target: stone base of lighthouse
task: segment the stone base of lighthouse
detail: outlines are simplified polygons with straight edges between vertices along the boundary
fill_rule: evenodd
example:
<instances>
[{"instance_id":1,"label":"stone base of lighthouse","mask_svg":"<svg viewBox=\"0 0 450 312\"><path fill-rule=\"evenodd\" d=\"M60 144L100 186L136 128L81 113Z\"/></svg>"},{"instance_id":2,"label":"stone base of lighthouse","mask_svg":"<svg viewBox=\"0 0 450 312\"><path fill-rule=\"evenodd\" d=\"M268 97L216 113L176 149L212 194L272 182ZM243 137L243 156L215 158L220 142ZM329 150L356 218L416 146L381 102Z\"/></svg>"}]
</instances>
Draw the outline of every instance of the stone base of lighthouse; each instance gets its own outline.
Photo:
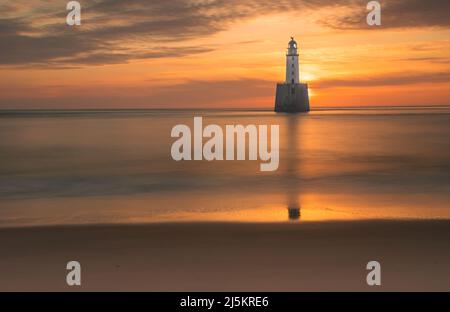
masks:
<instances>
[{"instance_id":1,"label":"stone base of lighthouse","mask_svg":"<svg viewBox=\"0 0 450 312\"><path fill-rule=\"evenodd\" d=\"M305 112L310 112L309 102L308 87L306 83L296 83L292 84L284 83L278 83L276 91L275 112L286 112L290 113Z\"/></svg>"}]
</instances>

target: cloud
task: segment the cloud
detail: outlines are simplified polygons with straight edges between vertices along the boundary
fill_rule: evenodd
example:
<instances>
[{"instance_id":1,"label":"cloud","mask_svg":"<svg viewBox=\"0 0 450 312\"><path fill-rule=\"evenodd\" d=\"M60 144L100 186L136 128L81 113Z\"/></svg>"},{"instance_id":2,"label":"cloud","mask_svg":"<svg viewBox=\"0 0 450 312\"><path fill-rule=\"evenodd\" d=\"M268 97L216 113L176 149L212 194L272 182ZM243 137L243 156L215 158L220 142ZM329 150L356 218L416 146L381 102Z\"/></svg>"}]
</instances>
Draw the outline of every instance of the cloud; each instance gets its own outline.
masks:
<instances>
[{"instance_id":1,"label":"cloud","mask_svg":"<svg viewBox=\"0 0 450 312\"><path fill-rule=\"evenodd\" d=\"M420 56L416 57L410 57L402 58L399 60L410 62L408 61L421 62L426 62L438 64L450 64L450 58L448 57L439 57L429 56L425 56L421 57Z\"/></svg>"},{"instance_id":2,"label":"cloud","mask_svg":"<svg viewBox=\"0 0 450 312\"><path fill-rule=\"evenodd\" d=\"M238 107L242 108L253 107L272 107L275 93L275 82L266 80L241 78L233 80L189 80L181 83L153 86L148 84L140 85L93 85L89 84L80 86L66 85L41 85L13 88L9 86L0 86L0 94L5 95L0 101L0 109L23 109L44 108L49 109L72 108L76 109L93 108L109 108L122 107L126 104L126 108L197 108ZM450 83L450 73L441 72L439 73L394 73L389 75L369 77L334 79L325 79L308 83L311 89L352 88L359 88L441 83Z\"/></svg>"},{"instance_id":3,"label":"cloud","mask_svg":"<svg viewBox=\"0 0 450 312\"><path fill-rule=\"evenodd\" d=\"M30 30L30 26L26 23L16 18L0 18L0 34L7 35L16 35L20 33L21 32L28 31Z\"/></svg>"},{"instance_id":4,"label":"cloud","mask_svg":"<svg viewBox=\"0 0 450 312\"><path fill-rule=\"evenodd\" d=\"M233 24L255 17L292 11L301 12L326 6L333 6L346 1L318 0L307 1L297 0L153 0L102 0L82 1L82 25L78 27L68 27L65 23L66 9L59 1L51 2L42 0L28 1L17 0L17 7L21 7L20 14L10 6L0 6L0 16L5 16L4 23L0 23L0 64L9 65L60 66L100 64L104 61L107 64L142 58L169 57L175 54L165 54L159 47L163 45L172 49L180 48L180 55L203 53L214 49L210 47L193 47L185 42L191 39L207 37L227 29ZM22 9L28 5L28 11Z\"/></svg>"},{"instance_id":5,"label":"cloud","mask_svg":"<svg viewBox=\"0 0 450 312\"><path fill-rule=\"evenodd\" d=\"M423 27L442 27L446 28L450 26L450 20L447 13L450 12L450 1L446 0L394 0L384 1L380 0L381 8L381 28L400 28ZM368 12L365 5L361 5L361 2L357 3L353 2L349 7L348 13L342 14L329 15L327 19L321 20L322 24L337 29L363 29L374 28L367 25L366 18Z\"/></svg>"},{"instance_id":6,"label":"cloud","mask_svg":"<svg viewBox=\"0 0 450 312\"><path fill-rule=\"evenodd\" d=\"M67 108L84 108L123 107L123 103L128 103L128 107L141 108L147 108L151 107L158 108L172 107L201 108L212 108L220 106L227 106L250 107L259 99L268 97L271 103L275 90L274 82L257 79L241 79L232 80L191 80L180 83L160 86L151 88L149 85L131 86L91 85L75 86L61 86L49 85L45 87L39 86L30 86L26 89L21 88L17 90L5 87L4 90L0 85L0 93L12 95L0 100L0 108L31 108L36 107L54 109L62 107ZM63 93L64 97L47 94L47 90L58 89L59 93Z\"/></svg>"},{"instance_id":7,"label":"cloud","mask_svg":"<svg viewBox=\"0 0 450 312\"><path fill-rule=\"evenodd\" d=\"M219 102L229 102L235 100L243 100L267 96L273 96L275 87L273 82L259 79L237 79L235 80L225 80L211 81L193 80L178 84L160 88L151 96L151 100L154 104L163 106L169 103L181 104L187 107L207 107L209 102L211 104Z\"/></svg>"},{"instance_id":8,"label":"cloud","mask_svg":"<svg viewBox=\"0 0 450 312\"><path fill-rule=\"evenodd\" d=\"M66 10L64 1L53 1L37 0L31 1L17 0L10 4L0 6L0 65L71 66L98 64L109 64L143 58L168 57L201 53L212 51L212 47L193 47L186 42L191 39L206 37L228 29L233 24L260 16L290 12L305 14L312 10L329 9L326 21L320 20L322 24L334 28L355 29L366 28L365 20L366 16L365 1L353 0L167 0L100 0L82 1L82 25L78 27L70 27L65 24ZM446 15L450 8L450 2L446 0L392 0L382 1L382 23L384 28L435 26L448 27L450 22ZM179 48L179 54L165 53L161 46L169 47L172 53Z\"/></svg>"},{"instance_id":9,"label":"cloud","mask_svg":"<svg viewBox=\"0 0 450 312\"><path fill-rule=\"evenodd\" d=\"M359 77L339 79L325 79L310 83L310 87L317 89L341 87L367 87L390 86L408 85L430 83L450 83L450 73L446 72L433 72L431 73L401 73L389 74L371 77Z\"/></svg>"}]
</instances>

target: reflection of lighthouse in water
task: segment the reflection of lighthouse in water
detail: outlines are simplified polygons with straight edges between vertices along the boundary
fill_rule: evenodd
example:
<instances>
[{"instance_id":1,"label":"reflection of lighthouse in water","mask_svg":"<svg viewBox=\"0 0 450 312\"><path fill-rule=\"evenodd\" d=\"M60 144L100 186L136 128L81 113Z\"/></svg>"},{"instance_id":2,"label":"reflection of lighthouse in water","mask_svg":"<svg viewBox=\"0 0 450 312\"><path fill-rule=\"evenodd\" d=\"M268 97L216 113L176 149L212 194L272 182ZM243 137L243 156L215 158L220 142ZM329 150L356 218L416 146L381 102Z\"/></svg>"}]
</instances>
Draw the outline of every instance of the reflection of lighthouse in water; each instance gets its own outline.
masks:
<instances>
[{"instance_id":1,"label":"reflection of lighthouse in water","mask_svg":"<svg viewBox=\"0 0 450 312\"><path fill-rule=\"evenodd\" d=\"M300 187L297 175L298 149L297 145L298 143L297 133L298 129L298 123L300 119L298 115L289 115L287 119L287 131L288 135L287 144L287 164L286 168L285 179L287 187L287 202L288 216L290 220L299 220L301 216L300 210L299 195L299 187Z\"/></svg>"},{"instance_id":2,"label":"reflection of lighthouse in water","mask_svg":"<svg viewBox=\"0 0 450 312\"><path fill-rule=\"evenodd\" d=\"M300 212L300 206L295 206L291 207L288 207L288 216L290 220L299 220L301 215Z\"/></svg>"}]
</instances>

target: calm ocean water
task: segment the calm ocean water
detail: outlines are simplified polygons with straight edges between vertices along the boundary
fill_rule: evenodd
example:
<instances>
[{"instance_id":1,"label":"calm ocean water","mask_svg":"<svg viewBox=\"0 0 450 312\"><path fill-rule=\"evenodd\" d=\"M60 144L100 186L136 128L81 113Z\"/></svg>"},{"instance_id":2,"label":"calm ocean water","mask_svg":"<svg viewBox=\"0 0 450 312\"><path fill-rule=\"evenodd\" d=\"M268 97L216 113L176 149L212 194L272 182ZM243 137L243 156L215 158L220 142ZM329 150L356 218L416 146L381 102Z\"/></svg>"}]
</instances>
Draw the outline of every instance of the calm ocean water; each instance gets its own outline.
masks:
<instances>
[{"instance_id":1,"label":"calm ocean water","mask_svg":"<svg viewBox=\"0 0 450 312\"><path fill-rule=\"evenodd\" d=\"M395 218L450 218L450 108L393 108L389 109L325 109L299 115L276 114L268 111L125 110L115 111L0 111L0 227L60 224L115 223L132 223L170 221L281 221L298 222L316 220ZM178 123L193 126L193 116L203 116L203 124L280 124L280 168L274 172L259 172L260 161L188 161L176 162L171 159L170 148L174 140L170 136L171 128Z\"/></svg>"}]
</instances>

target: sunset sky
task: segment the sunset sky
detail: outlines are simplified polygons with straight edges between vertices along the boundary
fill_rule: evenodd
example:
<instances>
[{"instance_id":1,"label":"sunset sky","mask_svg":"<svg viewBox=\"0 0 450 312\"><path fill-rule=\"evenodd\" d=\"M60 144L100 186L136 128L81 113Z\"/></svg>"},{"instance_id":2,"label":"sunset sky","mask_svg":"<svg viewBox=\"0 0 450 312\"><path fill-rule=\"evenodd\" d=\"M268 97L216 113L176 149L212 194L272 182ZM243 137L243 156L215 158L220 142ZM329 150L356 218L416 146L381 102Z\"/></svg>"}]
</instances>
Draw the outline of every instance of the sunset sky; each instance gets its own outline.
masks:
<instances>
[{"instance_id":1,"label":"sunset sky","mask_svg":"<svg viewBox=\"0 0 450 312\"><path fill-rule=\"evenodd\" d=\"M355 0L150 0L79 0L82 7L82 26L66 25L66 0L0 0L0 108L17 109L62 108L273 108L275 85L284 79L286 46L292 35L300 45L300 78L310 85L311 107L399 105L450 105L450 0L382 0L382 27L366 25L367 1Z\"/></svg>"}]
</instances>

